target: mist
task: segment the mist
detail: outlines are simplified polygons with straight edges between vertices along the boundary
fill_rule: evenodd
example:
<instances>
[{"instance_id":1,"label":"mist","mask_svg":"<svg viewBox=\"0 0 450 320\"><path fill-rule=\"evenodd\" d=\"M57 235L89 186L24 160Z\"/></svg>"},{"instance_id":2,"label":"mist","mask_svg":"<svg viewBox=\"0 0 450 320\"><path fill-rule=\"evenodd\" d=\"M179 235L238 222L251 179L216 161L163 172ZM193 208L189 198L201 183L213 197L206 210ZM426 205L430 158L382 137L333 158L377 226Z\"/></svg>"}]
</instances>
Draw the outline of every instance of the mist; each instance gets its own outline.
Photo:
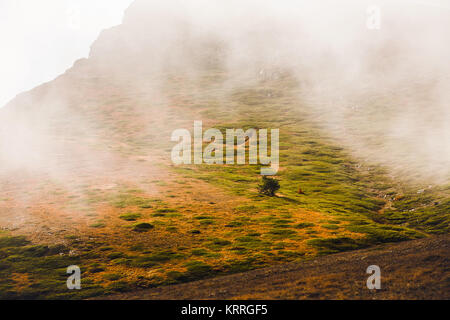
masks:
<instances>
[{"instance_id":1,"label":"mist","mask_svg":"<svg viewBox=\"0 0 450 320\"><path fill-rule=\"evenodd\" d=\"M436 183L448 182L450 175L450 66L447 61L450 54L450 13L447 2L426 3L402 1L311 1L152 1L136 0L126 11L122 24L103 31L93 44L87 59L78 60L74 66L53 82L33 89L28 96L21 95L11 102L0 115L8 125L3 125L0 143L2 170L43 170L63 182L64 172L73 172L73 168L62 165L60 160L69 158L84 168L95 168L97 175L105 168L114 167L114 134L96 121L104 121L94 113L112 97L100 86L111 86L116 97L125 96L131 92L140 92L141 96L134 95L134 106L128 111L143 119L151 118L153 123L138 128L142 134L157 126L163 129L172 129L165 120L170 110L170 99L164 90L168 75L184 75L195 79L212 65L221 67L227 74L219 94L225 107L233 88L261 84L261 75L285 71L297 80L298 111L306 110L323 130L346 146L361 160L380 163L391 170L394 176L409 176ZM379 25L371 28L368 23L373 5L380 10ZM96 90L98 98L84 101L83 95ZM157 117L144 107L150 104L157 106ZM198 86L193 94L202 96L202 88ZM176 114L177 119L184 119L186 114Z\"/></svg>"},{"instance_id":2,"label":"mist","mask_svg":"<svg viewBox=\"0 0 450 320\"><path fill-rule=\"evenodd\" d=\"M123 48L111 54L113 50L106 34L93 47L90 58L109 56L109 64L125 65L133 58L139 57L139 71L132 67L133 72L147 74L164 73L171 69L194 77L200 68L198 61L217 61L227 71L229 81L223 84L223 90L260 83L259 74L280 71L288 72L298 80L298 108L312 111L319 125L328 133L343 143L361 160L384 164L397 179L405 176L437 183L449 182L450 174L450 65L447 61L450 54L450 3L446 1L423 2L417 1L320 1L313 3L309 1L165 1L136 1L128 11L119 37L111 30L111 35L122 40ZM380 11L378 25L371 27L373 8ZM223 94L225 106L227 97Z\"/></svg>"},{"instance_id":3,"label":"mist","mask_svg":"<svg viewBox=\"0 0 450 320\"><path fill-rule=\"evenodd\" d=\"M118 0L114 1L96 0L92 1L82 0L44 0L40 1L22 0L1 0L0 5L0 40L2 44L2 49L0 53L0 108L20 93L30 89L44 82L50 81L70 68L75 60L88 56L91 44L94 42L101 30L120 23L122 19L124 10L129 6L132 0Z\"/></svg>"}]
</instances>

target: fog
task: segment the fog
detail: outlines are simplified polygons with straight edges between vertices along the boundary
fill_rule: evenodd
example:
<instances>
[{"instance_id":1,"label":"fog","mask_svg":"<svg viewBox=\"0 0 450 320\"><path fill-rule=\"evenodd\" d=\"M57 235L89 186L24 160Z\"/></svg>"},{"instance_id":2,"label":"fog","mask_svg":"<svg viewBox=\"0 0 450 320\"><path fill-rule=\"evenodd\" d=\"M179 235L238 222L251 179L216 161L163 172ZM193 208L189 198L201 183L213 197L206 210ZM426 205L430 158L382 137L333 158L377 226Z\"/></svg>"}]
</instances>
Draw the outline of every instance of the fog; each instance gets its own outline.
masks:
<instances>
[{"instance_id":1,"label":"fog","mask_svg":"<svg viewBox=\"0 0 450 320\"><path fill-rule=\"evenodd\" d=\"M99 0L42 0L38 1L28 0L0 0L0 39L1 43L0 58L0 108L19 93L51 80L72 66L73 62L77 59L88 56L91 44L97 37L101 30L121 23L124 11L133 0L117 0L113 1Z\"/></svg>"},{"instance_id":2,"label":"fog","mask_svg":"<svg viewBox=\"0 0 450 320\"><path fill-rule=\"evenodd\" d=\"M450 54L450 1L326 1L181 1L136 1L125 18L122 39L128 39L128 45L120 51L121 63L128 60L123 56L141 54L140 68L151 70L169 66L178 72L185 71L195 74L199 61L206 61L214 55L227 69L231 83L223 85L223 90L260 83L257 74L283 70L298 78L299 109L312 110L323 129L347 146L359 159L383 163L396 178L415 177L437 183L449 182L450 175L450 65L448 61ZM93 53L93 58L105 56L113 47L99 47ZM206 43L217 48L212 53Z\"/></svg>"},{"instance_id":3,"label":"fog","mask_svg":"<svg viewBox=\"0 0 450 320\"><path fill-rule=\"evenodd\" d=\"M103 89L114 85L113 94L126 96L130 92L142 92L143 96L134 100L136 106L129 110L146 119L140 105L159 103L160 107L153 119L163 126L170 104L161 79L174 74L187 75L194 79L216 62L226 72L227 78L218 97L223 97L223 105L227 104L228 95L239 86L259 85L261 73L286 72L297 80L297 110L306 110L324 131L348 147L358 159L382 163L395 176L409 175L434 183L446 183L450 176L450 65L447 60L450 55L450 5L448 1L342 1L246 1L190 0L153 1L136 0L126 12L122 25L104 31L93 44L88 59L79 60L73 68L49 87L43 87L31 95L19 97L2 116L8 118L9 127L2 127L0 150L4 168L35 168L39 164L60 180L70 169L61 170L56 154L65 155L82 166L95 167L97 172L110 167L113 157L104 142L105 136L114 134L85 116L103 104L84 94L96 91L98 100L110 101ZM78 143L68 143L72 139L89 142L96 147L88 152ZM65 63L48 66L53 57L48 60L42 70L60 70ZM73 55L53 49L54 56L74 59ZM65 132L71 139L60 139L59 132ZM26 55L34 53L24 47L20 52ZM197 86L195 94L202 96L202 88ZM100 9L95 17L104 17ZM379 18L372 16L379 11Z\"/></svg>"}]
</instances>

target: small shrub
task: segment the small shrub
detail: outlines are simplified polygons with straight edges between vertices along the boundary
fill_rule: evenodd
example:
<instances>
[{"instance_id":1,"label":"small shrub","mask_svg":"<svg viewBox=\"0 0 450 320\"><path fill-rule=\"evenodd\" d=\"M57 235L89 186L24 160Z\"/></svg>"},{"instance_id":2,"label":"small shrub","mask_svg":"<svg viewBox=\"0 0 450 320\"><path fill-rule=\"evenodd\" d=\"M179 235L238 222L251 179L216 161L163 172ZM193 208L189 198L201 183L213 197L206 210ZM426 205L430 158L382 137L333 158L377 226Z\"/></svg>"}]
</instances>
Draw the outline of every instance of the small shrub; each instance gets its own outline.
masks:
<instances>
[{"instance_id":1,"label":"small shrub","mask_svg":"<svg viewBox=\"0 0 450 320\"><path fill-rule=\"evenodd\" d=\"M265 176L263 176L262 180L262 184L259 185L258 188L259 193L270 196L275 196L275 193L280 189L280 185L278 181L276 179Z\"/></svg>"}]
</instances>

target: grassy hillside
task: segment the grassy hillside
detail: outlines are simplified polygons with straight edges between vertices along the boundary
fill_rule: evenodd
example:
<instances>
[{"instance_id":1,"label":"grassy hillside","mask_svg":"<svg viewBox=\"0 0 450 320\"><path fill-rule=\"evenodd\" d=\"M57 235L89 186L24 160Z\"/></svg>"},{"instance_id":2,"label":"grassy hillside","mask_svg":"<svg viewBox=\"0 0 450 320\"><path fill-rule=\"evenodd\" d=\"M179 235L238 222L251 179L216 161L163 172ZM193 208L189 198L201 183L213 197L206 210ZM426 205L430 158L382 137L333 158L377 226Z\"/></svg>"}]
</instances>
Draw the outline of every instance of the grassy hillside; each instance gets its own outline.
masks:
<instances>
[{"instance_id":1,"label":"grassy hillside","mask_svg":"<svg viewBox=\"0 0 450 320\"><path fill-rule=\"evenodd\" d=\"M342 5L302 3L292 8L270 1L255 8L253 2L243 3L240 13L223 1L202 9L197 2L156 3L136 0L126 13L122 24L102 32L91 48L90 57L76 61L73 67L57 78L20 95L0 111L0 298L76 299L168 285L313 259L319 256L448 233L450 222L450 182L448 138L448 64L442 63L448 51L444 30L449 30L447 13L415 11L414 6L394 6L383 11L383 28L369 31L365 24L366 4ZM262 179L259 165L173 165L171 133L177 129L193 130L194 121L202 120L204 128L280 129L280 168L275 177L281 186L273 198L257 191ZM82 270L82 290L68 291L66 267L77 264Z\"/></svg>"},{"instance_id":2,"label":"grassy hillside","mask_svg":"<svg viewBox=\"0 0 450 320\"><path fill-rule=\"evenodd\" d=\"M300 98L295 80L288 75L272 80L263 80L247 86L234 86L226 92L221 91L224 74L214 69L193 81L189 78L167 76L165 87L169 101L165 109L136 89L96 79L84 83L72 102L84 120L97 126L95 131L100 138L90 146L86 137L72 136L68 129L68 143L82 143L93 150L110 147L109 163L115 163L99 170L86 171L77 163L63 163L74 170L69 176L70 186L58 184L49 177L23 176L31 188L20 182L18 189L32 199L25 205L18 203L13 183L3 185L4 195L1 203L8 213L2 219L3 230L0 240L0 298L81 298L189 281L270 266L289 261L302 261L320 255L362 248L382 243L401 241L449 232L450 185L426 186L392 178L388 171L381 166L355 157L335 138L326 133L307 105ZM256 191L260 182L259 165L173 165L170 160L172 130L179 128L192 129L193 120L203 120L204 128L280 128L280 169L277 175L281 188L275 197L262 196ZM74 263L82 268L82 291L67 291L65 268ZM63 79L65 88L80 86L78 79L67 74ZM27 213L22 221L12 224L12 213L20 210ZM58 88L58 82L36 90L33 94ZM59 118L56 126L72 126ZM103 95L96 90L99 86L109 88Z\"/></svg>"}]
</instances>

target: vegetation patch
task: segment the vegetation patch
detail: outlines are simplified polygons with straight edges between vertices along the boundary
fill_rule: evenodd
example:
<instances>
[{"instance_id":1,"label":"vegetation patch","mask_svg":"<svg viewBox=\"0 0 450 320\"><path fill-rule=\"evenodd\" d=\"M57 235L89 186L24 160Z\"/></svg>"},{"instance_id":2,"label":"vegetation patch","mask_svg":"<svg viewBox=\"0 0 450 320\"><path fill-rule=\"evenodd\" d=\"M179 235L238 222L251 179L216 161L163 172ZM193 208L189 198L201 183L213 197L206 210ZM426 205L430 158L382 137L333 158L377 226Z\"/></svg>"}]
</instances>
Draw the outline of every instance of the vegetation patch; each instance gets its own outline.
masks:
<instances>
[{"instance_id":1,"label":"vegetation patch","mask_svg":"<svg viewBox=\"0 0 450 320\"><path fill-rule=\"evenodd\" d=\"M136 257L132 258L128 263L129 265L137 267L152 267L157 265L161 263L167 262L171 260L183 258L184 256L182 254L170 251L160 251L162 252L158 252L150 254L143 255Z\"/></svg>"},{"instance_id":2,"label":"vegetation patch","mask_svg":"<svg viewBox=\"0 0 450 320\"><path fill-rule=\"evenodd\" d=\"M99 286L89 282L87 278L82 292L71 292L69 295L66 284L67 276L66 270L69 265L81 265L81 261L79 256L68 256L69 249L62 245L51 246L33 245L25 238L21 237L0 237L0 299L21 299L80 298L97 295L101 292L103 292ZM27 284L20 290L16 290L11 280L12 273L19 273L27 275Z\"/></svg>"},{"instance_id":3,"label":"vegetation patch","mask_svg":"<svg viewBox=\"0 0 450 320\"><path fill-rule=\"evenodd\" d=\"M294 226L295 228L299 229L303 229L313 227L314 225L315 224L311 223L301 222L303 223L299 223Z\"/></svg>"},{"instance_id":4,"label":"vegetation patch","mask_svg":"<svg viewBox=\"0 0 450 320\"><path fill-rule=\"evenodd\" d=\"M138 223L134 225L133 226L133 230L137 232L145 232L150 230L154 228L154 226L152 224L143 222L142 223Z\"/></svg>"},{"instance_id":5,"label":"vegetation patch","mask_svg":"<svg viewBox=\"0 0 450 320\"><path fill-rule=\"evenodd\" d=\"M141 214L137 213L126 213L128 214L124 214L120 216L121 219L127 221L135 221L139 219L140 217L141 219Z\"/></svg>"}]
</instances>

